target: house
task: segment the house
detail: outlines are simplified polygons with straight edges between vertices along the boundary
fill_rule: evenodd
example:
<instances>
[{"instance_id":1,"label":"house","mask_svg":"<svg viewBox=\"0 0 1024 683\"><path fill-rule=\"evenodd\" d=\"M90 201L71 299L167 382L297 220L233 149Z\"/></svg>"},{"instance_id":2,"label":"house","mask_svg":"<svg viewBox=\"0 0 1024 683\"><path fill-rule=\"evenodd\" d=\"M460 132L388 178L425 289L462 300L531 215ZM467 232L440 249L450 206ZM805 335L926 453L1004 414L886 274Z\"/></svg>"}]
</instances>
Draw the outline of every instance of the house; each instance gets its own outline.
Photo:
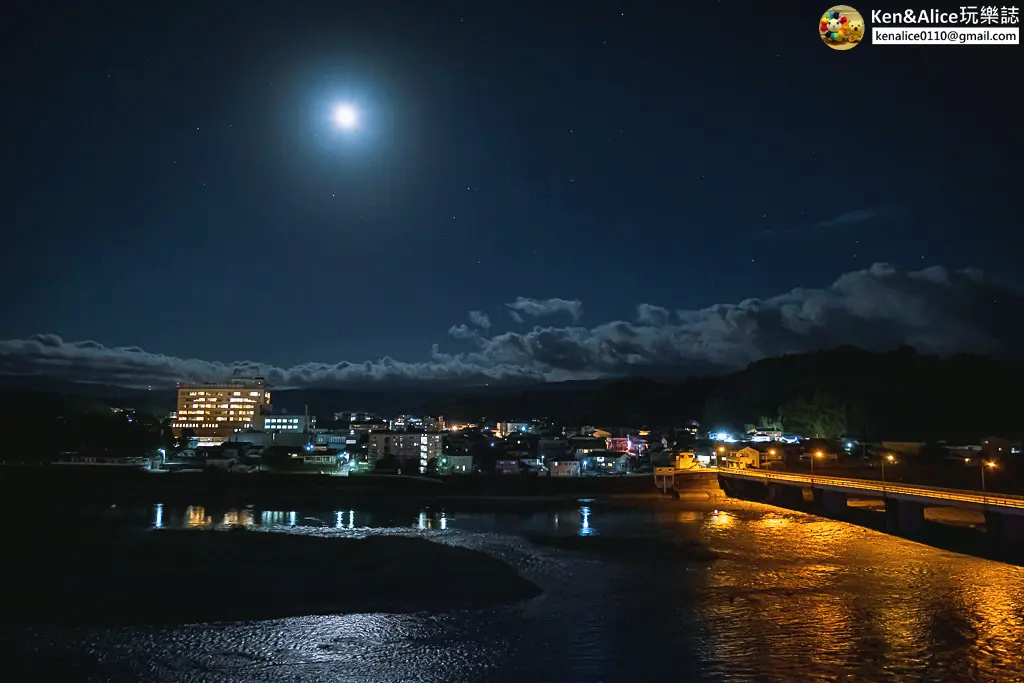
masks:
<instances>
[{"instance_id":1,"label":"house","mask_svg":"<svg viewBox=\"0 0 1024 683\"><path fill-rule=\"evenodd\" d=\"M694 452L677 452L674 457L674 465L677 470L687 470L701 467L701 463L698 460Z\"/></svg>"},{"instance_id":2,"label":"house","mask_svg":"<svg viewBox=\"0 0 1024 683\"><path fill-rule=\"evenodd\" d=\"M1016 455L1021 453L1021 443L1004 438L995 436L984 437L981 446L981 451L984 456L988 458L1005 458L1011 455Z\"/></svg>"},{"instance_id":3,"label":"house","mask_svg":"<svg viewBox=\"0 0 1024 683\"><path fill-rule=\"evenodd\" d=\"M212 447L204 447L196 449L197 454L206 469L214 469L228 471L239 461L235 450L226 450L219 446Z\"/></svg>"},{"instance_id":4,"label":"house","mask_svg":"<svg viewBox=\"0 0 1024 683\"><path fill-rule=\"evenodd\" d=\"M566 457L568 451L569 445L566 439L558 438L540 438L538 445L538 454L541 459L561 459Z\"/></svg>"},{"instance_id":5,"label":"house","mask_svg":"<svg viewBox=\"0 0 1024 683\"><path fill-rule=\"evenodd\" d=\"M440 471L445 474L469 474L473 473L473 459L471 455L446 455L441 458L441 464Z\"/></svg>"},{"instance_id":6,"label":"house","mask_svg":"<svg viewBox=\"0 0 1024 683\"><path fill-rule=\"evenodd\" d=\"M896 453L905 456L914 456L919 455L925 444L923 442L909 441L883 441L881 444L882 449Z\"/></svg>"},{"instance_id":7,"label":"house","mask_svg":"<svg viewBox=\"0 0 1024 683\"><path fill-rule=\"evenodd\" d=\"M551 461L547 464L549 476L554 477L571 477L580 475L580 461L574 460L562 460L560 461Z\"/></svg>"},{"instance_id":8,"label":"house","mask_svg":"<svg viewBox=\"0 0 1024 683\"><path fill-rule=\"evenodd\" d=\"M587 471L605 473L617 473L627 471L628 454L619 453L606 450L595 450L584 454L577 452L576 460L581 462L581 471Z\"/></svg>"},{"instance_id":9,"label":"house","mask_svg":"<svg viewBox=\"0 0 1024 683\"><path fill-rule=\"evenodd\" d=\"M520 474L520 465L518 460L498 460L495 464L495 473L504 475L513 474Z\"/></svg>"},{"instance_id":10,"label":"house","mask_svg":"<svg viewBox=\"0 0 1024 683\"><path fill-rule=\"evenodd\" d=\"M607 442L605 437L596 438L596 437L585 437L573 437L569 439L569 448L571 453L579 460L581 456L585 456L596 451L606 451Z\"/></svg>"},{"instance_id":11,"label":"house","mask_svg":"<svg viewBox=\"0 0 1024 683\"><path fill-rule=\"evenodd\" d=\"M726 466L730 468L736 468L740 469L751 468L759 468L761 464L761 454L757 449L748 446L736 451L729 451L726 457Z\"/></svg>"}]
</instances>

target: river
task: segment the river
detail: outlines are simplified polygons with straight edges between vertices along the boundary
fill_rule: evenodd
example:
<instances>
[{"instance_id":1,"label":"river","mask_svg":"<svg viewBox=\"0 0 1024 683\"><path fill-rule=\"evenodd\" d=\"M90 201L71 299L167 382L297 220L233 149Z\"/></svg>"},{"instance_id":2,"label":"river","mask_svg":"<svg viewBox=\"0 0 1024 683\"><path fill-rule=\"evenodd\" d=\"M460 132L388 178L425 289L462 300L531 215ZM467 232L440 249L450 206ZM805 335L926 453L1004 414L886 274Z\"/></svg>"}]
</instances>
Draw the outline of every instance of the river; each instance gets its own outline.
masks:
<instances>
[{"instance_id":1,"label":"river","mask_svg":"<svg viewBox=\"0 0 1024 683\"><path fill-rule=\"evenodd\" d=\"M329 535L410 534L481 550L502 559L545 590L538 598L499 608L405 615L370 614L142 629L6 629L6 661L33 667L32 680L264 682L273 680L376 683L497 681L571 683L634 681L1024 681L1024 568L943 551L850 524L758 504L726 501L719 510L686 501L626 508L585 500L564 509L517 513L339 510L326 511L180 508L160 505L123 512L126 524L161 527L247 525L277 532ZM703 541L720 555L715 561L610 556L537 545L528 539L537 535L649 537L669 541ZM329 582L336 580L309 567L295 567L294 580ZM88 524L90 517L69 517L67 525ZM409 581L416 581L416 566L408 566Z\"/></svg>"}]
</instances>

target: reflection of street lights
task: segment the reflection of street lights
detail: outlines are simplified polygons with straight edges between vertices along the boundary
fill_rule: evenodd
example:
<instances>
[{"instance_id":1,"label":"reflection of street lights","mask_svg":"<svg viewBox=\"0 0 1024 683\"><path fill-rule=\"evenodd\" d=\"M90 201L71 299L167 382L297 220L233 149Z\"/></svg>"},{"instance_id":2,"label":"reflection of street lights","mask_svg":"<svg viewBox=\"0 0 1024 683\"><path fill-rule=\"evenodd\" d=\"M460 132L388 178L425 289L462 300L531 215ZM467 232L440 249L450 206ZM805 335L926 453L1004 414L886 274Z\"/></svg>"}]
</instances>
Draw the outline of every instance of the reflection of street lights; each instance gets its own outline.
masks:
<instances>
[{"instance_id":1,"label":"reflection of street lights","mask_svg":"<svg viewBox=\"0 0 1024 683\"><path fill-rule=\"evenodd\" d=\"M881 459L881 468L882 486L883 500L886 496L886 487L885 464L887 460L891 464L895 463L895 458L891 453Z\"/></svg>"},{"instance_id":2,"label":"reflection of street lights","mask_svg":"<svg viewBox=\"0 0 1024 683\"><path fill-rule=\"evenodd\" d=\"M983 511L987 504L987 497L985 479L985 469L987 468L992 469L996 467L996 461L985 462L982 458L981 463L981 482L983 497Z\"/></svg>"},{"instance_id":3,"label":"reflection of street lights","mask_svg":"<svg viewBox=\"0 0 1024 683\"><path fill-rule=\"evenodd\" d=\"M721 468L721 455L726 452L724 447L720 447L717 449L716 468Z\"/></svg>"}]
</instances>

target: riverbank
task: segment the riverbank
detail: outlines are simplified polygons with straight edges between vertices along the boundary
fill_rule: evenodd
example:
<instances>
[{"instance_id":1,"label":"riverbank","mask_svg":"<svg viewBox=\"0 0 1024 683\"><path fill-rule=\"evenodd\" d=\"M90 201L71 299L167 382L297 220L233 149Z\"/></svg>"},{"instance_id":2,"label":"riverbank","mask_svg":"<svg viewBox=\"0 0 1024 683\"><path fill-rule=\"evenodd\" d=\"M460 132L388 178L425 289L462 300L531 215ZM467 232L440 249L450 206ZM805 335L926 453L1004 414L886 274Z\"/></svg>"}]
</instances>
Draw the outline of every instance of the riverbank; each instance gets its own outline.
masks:
<instances>
[{"instance_id":1,"label":"riverbank","mask_svg":"<svg viewBox=\"0 0 1024 683\"><path fill-rule=\"evenodd\" d=\"M6 468L0 471L0 506L20 506L47 500L73 505L90 504L170 503L217 505L259 505L281 509L300 507L339 507L403 503L464 506L484 501L490 508L497 504L559 504L585 497L657 496L652 476L586 477L544 477L477 475L440 478L364 475L346 477L319 475L197 473L193 474L156 474L139 471L113 471L102 468L52 468ZM715 474L706 473L693 491L707 498L705 491L719 491Z\"/></svg>"},{"instance_id":2,"label":"riverbank","mask_svg":"<svg viewBox=\"0 0 1024 683\"><path fill-rule=\"evenodd\" d=\"M402 613L488 607L532 598L542 591L512 568L485 553L410 537L326 538L295 534L248 531L169 531L129 532L111 529L81 531L59 537L26 528L8 542L19 599L9 601L1 619L10 624L111 626L259 620L318 614L369 613Z\"/></svg>"}]
</instances>

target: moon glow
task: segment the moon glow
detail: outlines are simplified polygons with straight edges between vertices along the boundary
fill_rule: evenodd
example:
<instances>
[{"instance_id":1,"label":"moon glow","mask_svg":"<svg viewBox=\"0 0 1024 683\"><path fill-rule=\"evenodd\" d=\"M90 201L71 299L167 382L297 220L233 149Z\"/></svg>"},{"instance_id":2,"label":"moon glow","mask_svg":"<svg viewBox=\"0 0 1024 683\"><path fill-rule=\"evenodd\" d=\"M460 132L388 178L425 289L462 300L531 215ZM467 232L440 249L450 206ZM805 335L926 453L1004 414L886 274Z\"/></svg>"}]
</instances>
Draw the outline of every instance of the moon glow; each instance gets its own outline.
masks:
<instances>
[{"instance_id":1,"label":"moon glow","mask_svg":"<svg viewBox=\"0 0 1024 683\"><path fill-rule=\"evenodd\" d=\"M340 105L335 108L333 117L334 121L340 128L347 129L352 129L356 127L358 123L358 116L356 110L350 105Z\"/></svg>"}]
</instances>

